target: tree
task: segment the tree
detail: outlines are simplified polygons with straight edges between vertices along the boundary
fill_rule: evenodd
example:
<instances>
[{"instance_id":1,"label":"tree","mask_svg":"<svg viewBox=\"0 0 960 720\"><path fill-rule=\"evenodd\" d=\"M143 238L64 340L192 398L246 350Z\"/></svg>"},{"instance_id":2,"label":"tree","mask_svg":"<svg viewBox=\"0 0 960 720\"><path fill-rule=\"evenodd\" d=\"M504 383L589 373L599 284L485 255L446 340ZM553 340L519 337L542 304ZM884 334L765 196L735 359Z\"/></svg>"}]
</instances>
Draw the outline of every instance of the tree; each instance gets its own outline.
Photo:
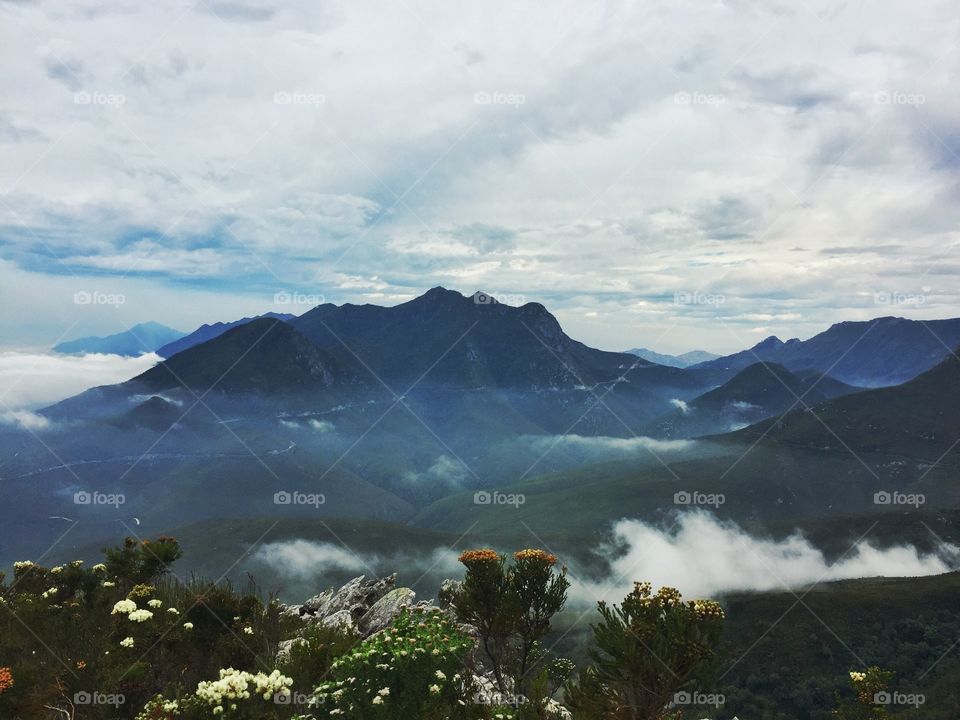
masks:
<instances>
[{"instance_id":1,"label":"tree","mask_svg":"<svg viewBox=\"0 0 960 720\"><path fill-rule=\"evenodd\" d=\"M592 627L596 648L591 651L592 662L574 682L568 683L566 699L576 718L595 720L655 720L668 716L675 694L702 679L713 663L723 627L724 613L718 603L708 600L682 601L680 592L665 586L653 595L650 583L637 583L620 605L597 604L602 620Z\"/></svg>"}]
</instances>

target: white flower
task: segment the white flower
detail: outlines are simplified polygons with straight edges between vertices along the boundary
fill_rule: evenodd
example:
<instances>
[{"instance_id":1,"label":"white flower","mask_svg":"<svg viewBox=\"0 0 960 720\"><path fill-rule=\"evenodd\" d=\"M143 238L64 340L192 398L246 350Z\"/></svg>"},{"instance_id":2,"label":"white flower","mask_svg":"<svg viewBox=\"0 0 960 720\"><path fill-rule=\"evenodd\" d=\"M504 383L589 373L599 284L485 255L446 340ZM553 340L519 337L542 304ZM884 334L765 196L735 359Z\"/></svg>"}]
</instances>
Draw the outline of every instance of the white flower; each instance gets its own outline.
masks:
<instances>
[{"instance_id":1,"label":"white flower","mask_svg":"<svg viewBox=\"0 0 960 720\"><path fill-rule=\"evenodd\" d=\"M187 630L192 630L194 626L192 622L187 622L183 624L183 628Z\"/></svg>"},{"instance_id":2,"label":"white flower","mask_svg":"<svg viewBox=\"0 0 960 720\"><path fill-rule=\"evenodd\" d=\"M109 588L111 587L115 587L115 583L110 581L104 581L101 586Z\"/></svg>"},{"instance_id":3,"label":"white flower","mask_svg":"<svg viewBox=\"0 0 960 720\"><path fill-rule=\"evenodd\" d=\"M134 639L131 637L127 637L121 641L120 644L122 647L131 648L134 646Z\"/></svg>"},{"instance_id":4,"label":"white flower","mask_svg":"<svg viewBox=\"0 0 960 720\"><path fill-rule=\"evenodd\" d=\"M105 572L108 570L107 569L106 565L102 563L98 563L91 568L92 571L97 572Z\"/></svg>"},{"instance_id":5,"label":"white flower","mask_svg":"<svg viewBox=\"0 0 960 720\"><path fill-rule=\"evenodd\" d=\"M56 566L50 569L51 574L57 574L62 573L64 567L60 566Z\"/></svg>"},{"instance_id":6,"label":"white flower","mask_svg":"<svg viewBox=\"0 0 960 720\"><path fill-rule=\"evenodd\" d=\"M383 703L383 699L382 697L378 695L373 699L372 703L375 705L379 705Z\"/></svg>"},{"instance_id":7,"label":"white flower","mask_svg":"<svg viewBox=\"0 0 960 720\"><path fill-rule=\"evenodd\" d=\"M390 694L390 690L389 687L384 687L378 691L378 695L382 697L386 697Z\"/></svg>"},{"instance_id":8,"label":"white flower","mask_svg":"<svg viewBox=\"0 0 960 720\"><path fill-rule=\"evenodd\" d=\"M440 687L435 684L428 687L429 691L433 694L439 694L440 692Z\"/></svg>"},{"instance_id":9,"label":"white flower","mask_svg":"<svg viewBox=\"0 0 960 720\"><path fill-rule=\"evenodd\" d=\"M15 570L27 569L36 566L32 561L28 560L26 561L18 561L14 563Z\"/></svg>"},{"instance_id":10,"label":"white flower","mask_svg":"<svg viewBox=\"0 0 960 720\"><path fill-rule=\"evenodd\" d=\"M446 676L441 670L437 670L435 673L436 678L441 680L445 680Z\"/></svg>"},{"instance_id":11,"label":"white flower","mask_svg":"<svg viewBox=\"0 0 960 720\"><path fill-rule=\"evenodd\" d=\"M111 615L123 614L128 615L137 609L136 603L134 601L127 599L116 602L111 612Z\"/></svg>"},{"instance_id":12,"label":"white flower","mask_svg":"<svg viewBox=\"0 0 960 720\"><path fill-rule=\"evenodd\" d=\"M153 617L153 613L145 609L138 609L129 613L128 618L129 620L140 623L147 621Z\"/></svg>"},{"instance_id":13,"label":"white flower","mask_svg":"<svg viewBox=\"0 0 960 720\"><path fill-rule=\"evenodd\" d=\"M174 615L179 615L179 611L175 608L171 607L167 609L167 612Z\"/></svg>"},{"instance_id":14,"label":"white flower","mask_svg":"<svg viewBox=\"0 0 960 720\"><path fill-rule=\"evenodd\" d=\"M162 606L162 601L158 599L152 599L147 602L148 606L154 608L158 608Z\"/></svg>"}]
</instances>

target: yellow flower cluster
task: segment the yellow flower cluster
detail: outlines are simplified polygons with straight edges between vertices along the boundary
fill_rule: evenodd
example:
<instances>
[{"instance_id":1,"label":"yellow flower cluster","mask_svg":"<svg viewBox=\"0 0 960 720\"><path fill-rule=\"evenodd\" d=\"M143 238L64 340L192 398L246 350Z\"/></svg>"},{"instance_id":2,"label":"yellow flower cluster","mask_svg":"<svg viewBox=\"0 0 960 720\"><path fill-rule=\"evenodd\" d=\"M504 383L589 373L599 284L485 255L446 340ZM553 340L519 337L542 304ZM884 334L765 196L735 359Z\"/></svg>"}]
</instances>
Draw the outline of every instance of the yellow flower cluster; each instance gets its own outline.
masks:
<instances>
[{"instance_id":1,"label":"yellow flower cluster","mask_svg":"<svg viewBox=\"0 0 960 720\"><path fill-rule=\"evenodd\" d=\"M719 603L711 600L692 600L688 604L699 617L703 618L714 617L712 618L722 619L726 616Z\"/></svg>"},{"instance_id":2,"label":"yellow flower cluster","mask_svg":"<svg viewBox=\"0 0 960 720\"><path fill-rule=\"evenodd\" d=\"M516 561L527 560L536 560L544 562L549 565L554 565L557 560L556 556L539 549L524 549L513 554Z\"/></svg>"},{"instance_id":3,"label":"yellow flower cluster","mask_svg":"<svg viewBox=\"0 0 960 720\"><path fill-rule=\"evenodd\" d=\"M499 562L500 556L494 550L488 548L464 551L459 557L459 561L464 564L477 563L484 563L488 562L493 563Z\"/></svg>"}]
</instances>

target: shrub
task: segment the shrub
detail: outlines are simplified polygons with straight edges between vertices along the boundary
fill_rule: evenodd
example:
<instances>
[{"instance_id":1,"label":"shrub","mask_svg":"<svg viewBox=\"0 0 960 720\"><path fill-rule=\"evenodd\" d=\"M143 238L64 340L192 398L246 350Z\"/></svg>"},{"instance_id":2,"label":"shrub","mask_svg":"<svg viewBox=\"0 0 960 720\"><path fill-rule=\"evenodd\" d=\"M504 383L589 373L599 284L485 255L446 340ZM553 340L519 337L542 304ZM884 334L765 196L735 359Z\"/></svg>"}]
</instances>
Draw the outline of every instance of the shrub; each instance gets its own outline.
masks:
<instances>
[{"instance_id":1,"label":"shrub","mask_svg":"<svg viewBox=\"0 0 960 720\"><path fill-rule=\"evenodd\" d=\"M849 672L849 681L855 695L853 701L844 701L838 695L837 700L838 706L833 715L841 720L869 720L888 717L887 709L884 705L877 702L877 697L886 694L893 678L892 672L882 670L872 665L863 672L853 671Z\"/></svg>"},{"instance_id":2,"label":"shrub","mask_svg":"<svg viewBox=\"0 0 960 720\"><path fill-rule=\"evenodd\" d=\"M484 658L495 678L500 694L523 693L530 689L547 657L538 642L549 632L551 619L564 606L568 584L565 567L555 575L556 557L541 550L529 549L514 553L512 566L507 566L505 557L488 548L463 552L459 558L466 568L463 585L453 600L459 619L476 627Z\"/></svg>"},{"instance_id":3,"label":"shrub","mask_svg":"<svg viewBox=\"0 0 960 720\"><path fill-rule=\"evenodd\" d=\"M649 583L637 583L619 607L598 603L601 621L592 627L596 647L591 653L592 664L584 670L576 681L568 684L566 699L575 717L587 720L652 720L669 715L668 706L676 693L703 677L711 667L722 632L724 613L716 602L705 600L682 601L679 591L668 587L661 588L654 596Z\"/></svg>"},{"instance_id":4,"label":"shrub","mask_svg":"<svg viewBox=\"0 0 960 720\"><path fill-rule=\"evenodd\" d=\"M464 661L475 643L439 611L405 610L389 629L368 639L333 664L330 679L316 689L317 706L332 717L360 720L380 719L407 720L414 718L425 720L479 717L462 699L473 695L472 679L464 671Z\"/></svg>"}]
</instances>

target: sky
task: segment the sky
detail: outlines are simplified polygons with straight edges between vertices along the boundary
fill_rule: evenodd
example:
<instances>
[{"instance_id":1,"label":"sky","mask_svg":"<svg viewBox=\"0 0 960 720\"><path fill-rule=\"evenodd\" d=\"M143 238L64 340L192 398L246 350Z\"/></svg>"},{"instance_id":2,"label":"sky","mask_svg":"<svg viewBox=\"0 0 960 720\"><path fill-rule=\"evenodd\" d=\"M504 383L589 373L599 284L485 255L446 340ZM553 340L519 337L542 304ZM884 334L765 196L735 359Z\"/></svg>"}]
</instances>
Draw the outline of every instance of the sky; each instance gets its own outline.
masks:
<instances>
[{"instance_id":1,"label":"sky","mask_svg":"<svg viewBox=\"0 0 960 720\"><path fill-rule=\"evenodd\" d=\"M514 304L539 301L555 313L569 335L600 348L733 352L771 335L806 338L839 321L895 315L920 319L960 316L957 273L960 162L958 14L952 2L568 2L531 3L349 2L0 0L0 350L38 350L80 335L113 333L150 319L187 332L202 323L277 310L299 313L318 301L396 304L439 284L468 294L480 288Z\"/></svg>"}]
</instances>

